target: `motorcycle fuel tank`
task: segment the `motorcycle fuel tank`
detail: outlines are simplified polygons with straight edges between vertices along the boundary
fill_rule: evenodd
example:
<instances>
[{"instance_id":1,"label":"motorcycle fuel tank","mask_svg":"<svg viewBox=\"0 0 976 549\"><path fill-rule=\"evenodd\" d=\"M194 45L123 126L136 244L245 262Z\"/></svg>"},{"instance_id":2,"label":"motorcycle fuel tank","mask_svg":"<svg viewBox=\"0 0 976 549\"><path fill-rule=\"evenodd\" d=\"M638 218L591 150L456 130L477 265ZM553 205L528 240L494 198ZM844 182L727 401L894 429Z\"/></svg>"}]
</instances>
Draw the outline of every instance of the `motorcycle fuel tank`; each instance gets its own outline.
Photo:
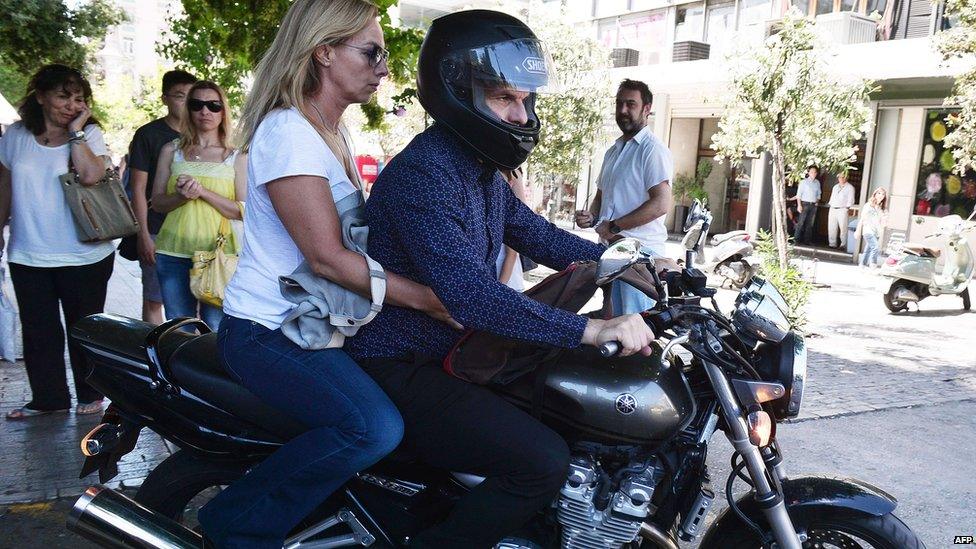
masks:
<instances>
[{"instance_id":1,"label":"motorcycle fuel tank","mask_svg":"<svg viewBox=\"0 0 976 549\"><path fill-rule=\"evenodd\" d=\"M655 345L653 355L648 357L641 355L627 357L603 358L595 347L586 347L565 351L550 363L505 385L493 388L497 393L526 409L541 409L543 421L571 440L593 441L608 444L631 444L654 445L668 440L680 431L694 415L694 399L678 364L665 368L661 364L661 349ZM539 376L544 376L544 385L539 385Z\"/></svg>"}]
</instances>

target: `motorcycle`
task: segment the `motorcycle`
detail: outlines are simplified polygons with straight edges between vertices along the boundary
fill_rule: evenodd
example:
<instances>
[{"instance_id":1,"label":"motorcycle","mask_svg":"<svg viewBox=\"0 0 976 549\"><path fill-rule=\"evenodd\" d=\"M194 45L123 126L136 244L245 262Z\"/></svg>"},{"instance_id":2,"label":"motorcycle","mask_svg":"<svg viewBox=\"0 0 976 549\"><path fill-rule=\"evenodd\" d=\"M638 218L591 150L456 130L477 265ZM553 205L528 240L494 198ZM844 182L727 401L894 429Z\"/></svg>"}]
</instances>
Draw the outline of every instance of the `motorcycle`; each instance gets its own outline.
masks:
<instances>
[{"instance_id":1,"label":"motorcycle","mask_svg":"<svg viewBox=\"0 0 976 549\"><path fill-rule=\"evenodd\" d=\"M976 229L976 225L968 224L976 215L975 211L964 221L959 215L950 215L942 218L935 233L927 235L925 239L943 237L945 241L941 249L931 247L918 243L904 243L900 253L887 259L880 272L885 279L882 288L885 306L894 314L908 309L909 302L917 304L927 297L934 295L956 295L961 296L964 310L971 310L969 286L976 264L965 234ZM937 270L937 262L940 257L944 257L942 271Z\"/></svg>"},{"instance_id":2,"label":"motorcycle","mask_svg":"<svg viewBox=\"0 0 976 549\"><path fill-rule=\"evenodd\" d=\"M619 356L616 342L564 352L548 366L491 389L537 416L566 439L573 453L565 483L555 500L524 527L496 544L495 549L679 548L678 542L701 539L702 549L802 548L831 546L911 549L925 546L894 514L896 498L864 482L816 476L790 477L776 435L776 423L799 415L806 375L807 353L804 338L789 327L782 296L771 283L755 276L739 293L730 315L721 314L703 272L689 267L660 276L635 239L614 242L596 267L596 283L605 286L636 265L648 265L659 300L643 317L660 337L651 356ZM202 499L234 481L288 439L302 432L302 427L256 398L226 375L216 359L215 337L199 320L183 319L152 327L140 321L102 314L83 319L70 332L95 365L87 381L113 399L102 421L80 443L87 458L82 475L98 469L102 483L117 475L116 462L133 448L142 428L149 428L181 448L152 470L132 500L103 486L93 486L74 504L68 528L107 547L200 547L194 515ZM355 476L294 530L285 548L405 547L416 533L443 519L458 499L484 479L466 472L434 469L396 453ZM730 507L703 528L715 498L705 458L714 432L722 431L733 444L732 471L723 488ZM689 215L686 230L704 218L700 203ZM746 495L734 498L733 485L740 480L752 487ZM700 232L697 244L686 255L689 266L706 233ZM691 354L688 362L673 351L680 346ZM192 326L205 333L197 337L180 330Z\"/></svg>"},{"instance_id":3,"label":"motorcycle","mask_svg":"<svg viewBox=\"0 0 976 549\"><path fill-rule=\"evenodd\" d=\"M715 274L722 277L721 287L728 282L732 288L739 289L743 288L756 273L758 266L753 257L754 246L751 242L751 236L748 232L741 230L713 235L711 242L713 247L710 251L705 250L695 256L696 260L695 267L699 268L707 274ZM693 249L701 237L700 233L707 235L712 219L711 215L706 209L702 209L702 216L691 229L687 231L681 244L687 249Z\"/></svg>"}]
</instances>

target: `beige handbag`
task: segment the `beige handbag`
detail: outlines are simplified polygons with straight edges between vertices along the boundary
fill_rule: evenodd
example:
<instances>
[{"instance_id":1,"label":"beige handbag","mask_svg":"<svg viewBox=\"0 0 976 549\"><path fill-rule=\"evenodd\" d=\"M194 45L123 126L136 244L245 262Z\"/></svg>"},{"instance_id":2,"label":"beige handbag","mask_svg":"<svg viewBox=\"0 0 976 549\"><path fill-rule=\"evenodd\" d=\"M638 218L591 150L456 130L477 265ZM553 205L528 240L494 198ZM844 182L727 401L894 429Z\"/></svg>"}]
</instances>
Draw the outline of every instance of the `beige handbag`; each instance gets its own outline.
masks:
<instances>
[{"instance_id":1,"label":"beige handbag","mask_svg":"<svg viewBox=\"0 0 976 549\"><path fill-rule=\"evenodd\" d=\"M102 242L135 234L139 228L139 223L117 175L113 169L107 169L103 178L94 185L86 186L81 183L69 156L69 172L59 177L66 200L73 215L79 238L83 242Z\"/></svg>"},{"instance_id":2,"label":"beige handbag","mask_svg":"<svg viewBox=\"0 0 976 549\"><path fill-rule=\"evenodd\" d=\"M238 264L238 255L226 253L224 249L232 233L229 220L222 218L214 249L210 251L196 251L192 258L193 264L189 273L190 279L190 289L193 295L201 302L217 307L222 307L225 289L236 269Z\"/></svg>"}]
</instances>

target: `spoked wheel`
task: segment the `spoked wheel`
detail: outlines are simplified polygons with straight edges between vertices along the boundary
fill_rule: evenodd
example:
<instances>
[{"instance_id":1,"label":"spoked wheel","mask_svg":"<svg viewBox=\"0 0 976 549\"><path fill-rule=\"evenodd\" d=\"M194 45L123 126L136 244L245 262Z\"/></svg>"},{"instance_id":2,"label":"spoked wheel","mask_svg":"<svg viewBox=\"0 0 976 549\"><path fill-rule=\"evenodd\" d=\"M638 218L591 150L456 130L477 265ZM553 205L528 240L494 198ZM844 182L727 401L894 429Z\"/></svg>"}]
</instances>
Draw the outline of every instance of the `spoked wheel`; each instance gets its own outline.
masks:
<instances>
[{"instance_id":1,"label":"spoked wheel","mask_svg":"<svg viewBox=\"0 0 976 549\"><path fill-rule=\"evenodd\" d=\"M890 287L888 291L884 296L884 302L886 307L893 313L897 313L906 310L908 307L908 302L902 300L897 297L900 290L911 290L911 283L905 280L896 280Z\"/></svg>"},{"instance_id":2,"label":"spoked wheel","mask_svg":"<svg viewBox=\"0 0 976 549\"><path fill-rule=\"evenodd\" d=\"M878 517L868 515L842 508L837 508L810 518L806 525L801 517L793 520L799 531L805 530L807 538L801 546L805 549L924 549L925 547L912 530L893 514L888 514ZM722 548L737 549L760 549L761 543L754 532L743 526L732 539L726 539L722 544Z\"/></svg>"}]
</instances>

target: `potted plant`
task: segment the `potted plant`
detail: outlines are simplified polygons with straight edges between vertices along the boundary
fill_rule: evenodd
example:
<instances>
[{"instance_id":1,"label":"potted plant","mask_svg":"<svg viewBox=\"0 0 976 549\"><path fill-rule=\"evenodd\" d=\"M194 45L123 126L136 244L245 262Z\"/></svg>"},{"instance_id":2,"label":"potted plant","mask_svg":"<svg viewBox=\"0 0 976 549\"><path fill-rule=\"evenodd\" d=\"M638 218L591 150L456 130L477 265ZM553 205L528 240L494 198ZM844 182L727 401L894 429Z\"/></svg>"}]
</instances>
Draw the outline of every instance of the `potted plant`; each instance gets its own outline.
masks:
<instances>
[{"instance_id":1,"label":"potted plant","mask_svg":"<svg viewBox=\"0 0 976 549\"><path fill-rule=\"evenodd\" d=\"M687 215L689 204L696 199L706 202L709 195L705 189L705 182L712 172L713 164L709 159L703 158L699 162L693 175L683 174L677 175L672 184L672 190L675 201L675 207L673 219L673 232L681 232L684 221Z\"/></svg>"}]
</instances>

